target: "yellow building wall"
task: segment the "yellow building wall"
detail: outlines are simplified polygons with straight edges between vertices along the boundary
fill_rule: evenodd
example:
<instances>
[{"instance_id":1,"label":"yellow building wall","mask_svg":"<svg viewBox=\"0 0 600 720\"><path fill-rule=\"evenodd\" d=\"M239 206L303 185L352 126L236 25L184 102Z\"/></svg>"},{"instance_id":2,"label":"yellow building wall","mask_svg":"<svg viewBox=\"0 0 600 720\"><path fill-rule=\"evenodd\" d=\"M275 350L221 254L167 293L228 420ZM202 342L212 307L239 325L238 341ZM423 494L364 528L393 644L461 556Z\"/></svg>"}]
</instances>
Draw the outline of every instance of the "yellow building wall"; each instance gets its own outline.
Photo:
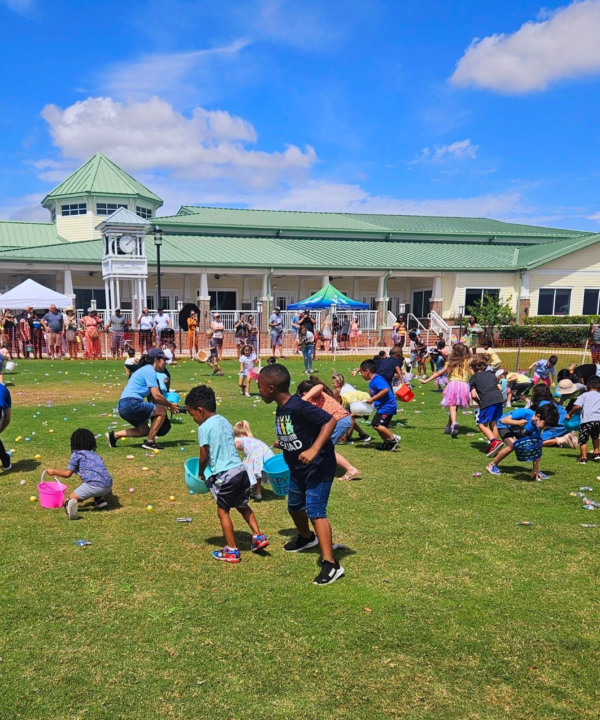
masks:
<instances>
[{"instance_id":1,"label":"yellow building wall","mask_svg":"<svg viewBox=\"0 0 600 720\"><path fill-rule=\"evenodd\" d=\"M508 303L516 313L518 289L518 273L500 273L482 272L480 273L463 273L442 275L442 289L443 295L442 314L444 318L457 317L460 306L465 304L465 295L467 289L481 288L486 289L500 289L500 297L502 301Z\"/></svg>"}]
</instances>

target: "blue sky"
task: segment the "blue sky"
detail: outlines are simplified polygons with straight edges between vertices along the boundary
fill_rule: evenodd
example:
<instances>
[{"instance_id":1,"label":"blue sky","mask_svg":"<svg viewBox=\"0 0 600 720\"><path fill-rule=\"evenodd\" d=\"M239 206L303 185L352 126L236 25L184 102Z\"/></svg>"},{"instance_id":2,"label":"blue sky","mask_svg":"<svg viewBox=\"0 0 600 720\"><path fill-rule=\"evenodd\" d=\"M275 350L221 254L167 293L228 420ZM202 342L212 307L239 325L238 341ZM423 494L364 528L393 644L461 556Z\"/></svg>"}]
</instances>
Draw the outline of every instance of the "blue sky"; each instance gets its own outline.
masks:
<instances>
[{"instance_id":1,"label":"blue sky","mask_svg":"<svg viewBox=\"0 0 600 720\"><path fill-rule=\"evenodd\" d=\"M106 2L26 0L0 0L2 113L0 117L0 218L48 219L38 204L43 195L99 149L165 199L164 213L176 211L180 204L219 204L286 209L485 216L537 224L596 230L600 229L599 158L600 0L585 0L564 4L506 0L502 3L375 0L267 0Z\"/></svg>"}]
</instances>

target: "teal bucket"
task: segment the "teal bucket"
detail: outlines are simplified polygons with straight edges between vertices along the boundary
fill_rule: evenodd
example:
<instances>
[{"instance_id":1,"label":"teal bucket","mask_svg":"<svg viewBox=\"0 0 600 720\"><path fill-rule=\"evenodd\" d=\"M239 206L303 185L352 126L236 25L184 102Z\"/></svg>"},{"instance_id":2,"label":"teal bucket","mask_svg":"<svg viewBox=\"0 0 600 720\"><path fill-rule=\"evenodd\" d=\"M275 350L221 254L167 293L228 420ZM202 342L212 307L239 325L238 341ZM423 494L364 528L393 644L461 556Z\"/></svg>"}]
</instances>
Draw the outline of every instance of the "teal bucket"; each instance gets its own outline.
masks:
<instances>
[{"instance_id":1,"label":"teal bucket","mask_svg":"<svg viewBox=\"0 0 600 720\"><path fill-rule=\"evenodd\" d=\"M206 483L198 478L199 464L199 458L188 458L184 463L185 481L188 488L195 494L205 494L209 492L209 488L207 487ZM210 476L211 472L208 466L205 471L205 476Z\"/></svg>"},{"instance_id":2,"label":"teal bucket","mask_svg":"<svg viewBox=\"0 0 600 720\"><path fill-rule=\"evenodd\" d=\"M579 414L575 414L568 420L564 420L563 423L565 428L571 431L578 430L580 426L581 418Z\"/></svg>"},{"instance_id":3,"label":"teal bucket","mask_svg":"<svg viewBox=\"0 0 600 720\"><path fill-rule=\"evenodd\" d=\"M179 404L180 398L179 394L173 391L171 391L166 393L165 398L170 402L174 404Z\"/></svg>"},{"instance_id":4,"label":"teal bucket","mask_svg":"<svg viewBox=\"0 0 600 720\"><path fill-rule=\"evenodd\" d=\"M290 471L282 454L277 454L265 461L263 465L263 470L268 479L274 494L283 497L287 495L289 490Z\"/></svg>"}]
</instances>

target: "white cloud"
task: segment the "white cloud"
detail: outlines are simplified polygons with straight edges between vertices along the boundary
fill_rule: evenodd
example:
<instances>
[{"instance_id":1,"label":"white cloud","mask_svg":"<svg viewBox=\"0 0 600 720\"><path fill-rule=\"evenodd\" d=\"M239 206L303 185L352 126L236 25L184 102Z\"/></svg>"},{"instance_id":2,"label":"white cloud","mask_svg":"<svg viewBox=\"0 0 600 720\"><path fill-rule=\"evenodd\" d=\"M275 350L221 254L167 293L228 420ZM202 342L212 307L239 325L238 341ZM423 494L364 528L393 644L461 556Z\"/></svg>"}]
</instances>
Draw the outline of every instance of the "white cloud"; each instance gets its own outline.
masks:
<instances>
[{"instance_id":1,"label":"white cloud","mask_svg":"<svg viewBox=\"0 0 600 720\"><path fill-rule=\"evenodd\" d=\"M204 84L213 84L216 63L225 63L237 60L241 51L251 43L247 40L240 39L227 45L189 52L156 54L146 55L134 61L114 64L104 71L100 79L100 85L103 91L114 97L122 99L146 99L157 94L172 97L191 93L192 89L185 83L192 74L195 88Z\"/></svg>"},{"instance_id":2,"label":"white cloud","mask_svg":"<svg viewBox=\"0 0 600 720\"><path fill-rule=\"evenodd\" d=\"M35 4L35 0L0 0L4 4L10 9L19 14L23 15L27 15L29 12L33 8Z\"/></svg>"},{"instance_id":3,"label":"white cloud","mask_svg":"<svg viewBox=\"0 0 600 720\"><path fill-rule=\"evenodd\" d=\"M208 111L201 107L195 108L189 117L177 112L169 103L156 97L147 101L122 103L106 97L97 97L78 102L64 110L54 105L46 105L41 116L47 121L53 141L65 158L87 160L95 151L101 151L129 172L159 169L190 178L231 178L251 186L270 186L288 173L305 173L316 161L315 151L308 145L304 151L291 144L282 151L268 152L246 148L248 144L257 142L257 133L250 122L224 111Z\"/></svg>"},{"instance_id":4,"label":"white cloud","mask_svg":"<svg viewBox=\"0 0 600 720\"><path fill-rule=\"evenodd\" d=\"M526 22L514 34L496 34L482 39L476 38L460 60L450 82L458 86L470 86L489 89L504 93L524 93L544 90L550 84L559 80L580 77L600 72L600 0L578 0L549 14L546 10L538 22Z\"/></svg>"},{"instance_id":5,"label":"white cloud","mask_svg":"<svg viewBox=\"0 0 600 720\"><path fill-rule=\"evenodd\" d=\"M416 164L426 162L440 163L449 158L461 161L468 159L476 159L479 146L471 144L470 138L465 140L457 141L447 145L423 148L420 155L408 164Z\"/></svg>"},{"instance_id":6,"label":"white cloud","mask_svg":"<svg viewBox=\"0 0 600 720\"><path fill-rule=\"evenodd\" d=\"M43 194L32 194L21 197L5 199L0 207L0 219L4 220L40 222L50 222L50 217L48 210L42 207L40 203L44 196Z\"/></svg>"}]
</instances>

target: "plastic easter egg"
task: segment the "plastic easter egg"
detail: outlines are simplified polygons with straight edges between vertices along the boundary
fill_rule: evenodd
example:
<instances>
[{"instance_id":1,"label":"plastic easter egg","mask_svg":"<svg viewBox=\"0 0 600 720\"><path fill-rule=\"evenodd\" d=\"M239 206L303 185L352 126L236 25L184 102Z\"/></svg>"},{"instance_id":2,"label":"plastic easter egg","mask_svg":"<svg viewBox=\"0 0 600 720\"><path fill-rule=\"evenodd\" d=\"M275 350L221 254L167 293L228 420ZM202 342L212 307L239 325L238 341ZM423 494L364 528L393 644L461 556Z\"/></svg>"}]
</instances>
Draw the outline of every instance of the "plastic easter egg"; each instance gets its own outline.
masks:
<instances>
[{"instance_id":1,"label":"plastic easter egg","mask_svg":"<svg viewBox=\"0 0 600 720\"><path fill-rule=\"evenodd\" d=\"M149 505L146 506L146 510L149 512L152 512L153 508L153 506L149 504Z\"/></svg>"},{"instance_id":2,"label":"plastic easter egg","mask_svg":"<svg viewBox=\"0 0 600 720\"><path fill-rule=\"evenodd\" d=\"M129 488L129 493L134 493L135 491L136 490L132 487Z\"/></svg>"},{"instance_id":3,"label":"plastic easter egg","mask_svg":"<svg viewBox=\"0 0 600 720\"><path fill-rule=\"evenodd\" d=\"M37 497L33 495L31 497L30 495L29 501L31 502L35 502L37 501Z\"/></svg>"}]
</instances>

